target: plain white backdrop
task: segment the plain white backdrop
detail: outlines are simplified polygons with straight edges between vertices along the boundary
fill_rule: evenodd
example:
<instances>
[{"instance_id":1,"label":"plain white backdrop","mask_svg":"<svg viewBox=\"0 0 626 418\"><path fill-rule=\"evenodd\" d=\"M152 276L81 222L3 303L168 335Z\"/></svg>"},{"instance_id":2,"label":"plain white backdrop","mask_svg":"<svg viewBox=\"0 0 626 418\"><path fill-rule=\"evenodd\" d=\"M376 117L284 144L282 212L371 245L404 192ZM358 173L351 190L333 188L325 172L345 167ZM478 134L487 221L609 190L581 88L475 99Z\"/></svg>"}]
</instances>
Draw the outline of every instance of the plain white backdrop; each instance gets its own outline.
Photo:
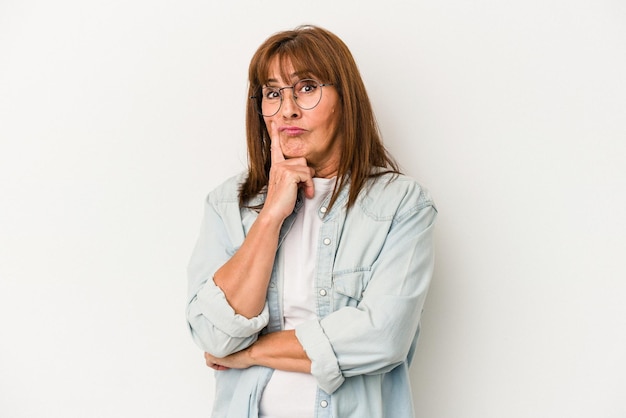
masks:
<instances>
[{"instance_id":1,"label":"plain white backdrop","mask_svg":"<svg viewBox=\"0 0 626 418\"><path fill-rule=\"evenodd\" d=\"M423 319L423 331L412 372L417 416L427 418L622 418L626 416L626 209L626 3L620 0L334 1L255 0L234 2L154 0L0 0L0 416L4 418L61 417L133 418L208 417L214 381L188 334L185 321L186 267L200 224L203 198L210 189L245 166L244 115L247 64L254 50L269 34L304 23L320 24L342 37L357 59L376 111L385 141L404 169L430 189L438 204L437 267Z\"/></svg>"}]
</instances>

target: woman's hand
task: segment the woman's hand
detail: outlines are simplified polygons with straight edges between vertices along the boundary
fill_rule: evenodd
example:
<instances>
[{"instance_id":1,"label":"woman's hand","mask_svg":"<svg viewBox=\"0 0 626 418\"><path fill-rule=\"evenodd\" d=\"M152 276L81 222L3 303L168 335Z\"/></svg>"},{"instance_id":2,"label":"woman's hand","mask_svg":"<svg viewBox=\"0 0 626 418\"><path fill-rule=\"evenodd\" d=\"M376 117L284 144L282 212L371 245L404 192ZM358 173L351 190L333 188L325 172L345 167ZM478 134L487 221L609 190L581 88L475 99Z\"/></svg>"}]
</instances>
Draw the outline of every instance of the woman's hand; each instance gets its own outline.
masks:
<instances>
[{"instance_id":1,"label":"woman's hand","mask_svg":"<svg viewBox=\"0 0 626 418\"><path fill-rule=\"evenodd\" d=\"M235 353L223 358L217 358L206 352L204 354L206 365L211 368L218 371L222 371L232 369L243 369L252 366L250 359L248 355L248 349L246 349Z\"/></svg>"},{"instance_id":2,"label":"woman's hand","mask_svg":"<svg viewBox=\"0 0 626 418\"><path fill-rule=\"evenodd\" d=\"M294 208L299 188L303 188L305 196L311 198L314 194L314 185L312 179L315 173L313 169L308 166L305 158L299 158L285 159L282 149L278 130L274 122L270 122L271 154L271 166L268 187L268 192L262 213L275 217L282 222L285 218L291 214Z\"/></svg>"}]
</instances>

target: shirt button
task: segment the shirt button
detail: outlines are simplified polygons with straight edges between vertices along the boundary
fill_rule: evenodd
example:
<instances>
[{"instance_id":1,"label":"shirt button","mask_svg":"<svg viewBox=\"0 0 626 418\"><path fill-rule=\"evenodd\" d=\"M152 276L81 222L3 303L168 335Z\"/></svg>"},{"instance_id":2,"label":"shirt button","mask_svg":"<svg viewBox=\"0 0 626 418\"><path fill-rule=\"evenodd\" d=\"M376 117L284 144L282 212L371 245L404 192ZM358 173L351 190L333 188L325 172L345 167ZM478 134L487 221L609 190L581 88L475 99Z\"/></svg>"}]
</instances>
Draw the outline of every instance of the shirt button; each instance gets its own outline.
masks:
<instances>
[{"instance_id":1,"label":"shirt button","mask_svg":"<svg viewBox=\"0 0 626 418\"><path fill-rule=\"evenodd\" d=\"M324 296L328 295L327 294L327 291L325 289L321 289L319 292L319 295Z\"/></svg>"},{"instance_id":2,"label":"shirt button","mask_svg":"<svg viewBox=\"0 0 626 418\"><path fill-rule=\"evenodd\" d=\"M273 282L274 281L270 282L270 287L273 288L275 287L275 283Z\"/></svg>"},{"instance_id":3,"label":"shirt button","mask_svg":"<svg viewBox=\"0 0 626 418\"><path fill-rule=\"evenodd\" d=\"M326 213L327 211L327 207L324 206L320 208L320 212L322 213Z\"/></svg>"},{"instance_id":4,"label":"shirt button","mask_svg":"<svg viewBox=\"0 0 626 418\"><path fill-rule=\"evenodd\" d=\"M322 400L320 403L320 405L322 408L326 408L328 406L328 402L326 400Z\"/></svg>"},{"instance_id":5,"label":"shirt button","mask_svg":"<svg viewBox=\"0 0 626 418\"><path fill-rule=\"evenodd\" d=\"M324 245L329 245L331 242L330 238L325 238L323 241Z\"/></svg>"}]
</instances>

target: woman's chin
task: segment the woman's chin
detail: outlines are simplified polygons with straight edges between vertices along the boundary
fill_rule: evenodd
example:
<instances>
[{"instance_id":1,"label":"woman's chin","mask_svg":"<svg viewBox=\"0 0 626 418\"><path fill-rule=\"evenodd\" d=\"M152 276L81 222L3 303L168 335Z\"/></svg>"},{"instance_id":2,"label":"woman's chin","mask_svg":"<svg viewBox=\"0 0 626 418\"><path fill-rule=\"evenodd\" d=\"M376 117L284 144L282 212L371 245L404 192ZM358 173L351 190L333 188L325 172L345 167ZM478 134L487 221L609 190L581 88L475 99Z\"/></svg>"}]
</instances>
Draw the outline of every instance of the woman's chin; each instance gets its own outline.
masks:
<instances>
[{"instance_id":1,"label":"woman's chin","mask_svg":"<svg viewBox=\"0 0 626 418\"><path fill-rule=\"evenodd\" d=\"M283 154L286 159L306 157L306 153L304 149L300 148L292 148L284 147L283 150Z\"/></svg>"}]
</instances>

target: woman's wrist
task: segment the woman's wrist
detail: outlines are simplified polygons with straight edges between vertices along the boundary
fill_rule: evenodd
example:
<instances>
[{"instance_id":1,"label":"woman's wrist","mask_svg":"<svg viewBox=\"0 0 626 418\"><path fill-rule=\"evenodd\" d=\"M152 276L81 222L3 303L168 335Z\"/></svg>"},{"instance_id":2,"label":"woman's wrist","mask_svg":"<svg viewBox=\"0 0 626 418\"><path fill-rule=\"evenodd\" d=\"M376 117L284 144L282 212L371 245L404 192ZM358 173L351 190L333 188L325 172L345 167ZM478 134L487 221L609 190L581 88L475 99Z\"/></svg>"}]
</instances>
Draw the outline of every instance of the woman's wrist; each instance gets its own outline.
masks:
<instances>
[{"instance_id":1,"label":"woman's wrist","mask_svg":"<svg viewBox=\"0 0 626 418\"><path fill-rule=\"evenodd\" d=\"M285 218L281 216L283 215L273 213L268 209L263 208L260 212L255 221L255 223L258 227L269 230L279 231Z\"/></svg>"}]
</instances>

